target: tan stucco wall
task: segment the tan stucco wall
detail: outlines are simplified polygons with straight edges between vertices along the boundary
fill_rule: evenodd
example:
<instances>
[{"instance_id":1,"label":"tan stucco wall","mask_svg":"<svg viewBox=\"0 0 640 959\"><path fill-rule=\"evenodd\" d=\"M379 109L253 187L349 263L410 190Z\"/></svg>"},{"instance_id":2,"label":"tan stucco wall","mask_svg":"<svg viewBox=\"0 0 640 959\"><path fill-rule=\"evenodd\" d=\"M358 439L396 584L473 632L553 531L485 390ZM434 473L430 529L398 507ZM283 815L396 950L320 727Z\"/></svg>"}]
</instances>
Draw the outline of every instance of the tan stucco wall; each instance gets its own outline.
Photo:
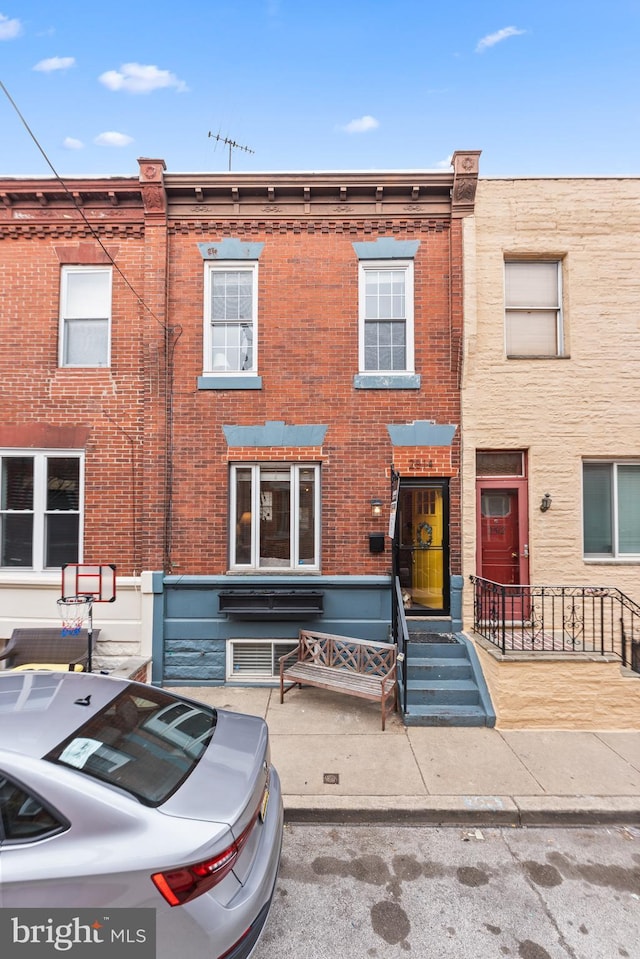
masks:
<instances>
[{"instance_id":1,"label":"tan stucco wall","mask_svg":"<svg viewBox=\"0 0 640 959\"><path fill-rule=\"evenodd\" d=\"M532 728L554 728L580 730L640 729L640 678L622 670L619 663L604 661L551 659L512 661L499 660L476 643L476 648L496 713L496 727L503 729Z\"/></svg>"},{"instance_id":2,"label":"tan stucco wall","mask_svg":"<svg viewBox=\"0 0 640 959\"><path fill-rule=\"evenodd\" d=\"M640 178L480 180L474 216L465 220L465 348L462 401L463 449L463 567L466 578L476 569L475 449L524 449L528 452L530 582L536 584L579 584L616 586L640 604L640 565L636 562L584 562L582 555L581 483L583 457L640 457ZM504 346L504 260L507 255L563 256L564 320L569 358L547 360L506 360ZM469 629L472 621L471 591L467 583L464 593L464 622ZM545 491L552 495L552 508L543 514L538 507Z\"/></svg>"}]
</instances>

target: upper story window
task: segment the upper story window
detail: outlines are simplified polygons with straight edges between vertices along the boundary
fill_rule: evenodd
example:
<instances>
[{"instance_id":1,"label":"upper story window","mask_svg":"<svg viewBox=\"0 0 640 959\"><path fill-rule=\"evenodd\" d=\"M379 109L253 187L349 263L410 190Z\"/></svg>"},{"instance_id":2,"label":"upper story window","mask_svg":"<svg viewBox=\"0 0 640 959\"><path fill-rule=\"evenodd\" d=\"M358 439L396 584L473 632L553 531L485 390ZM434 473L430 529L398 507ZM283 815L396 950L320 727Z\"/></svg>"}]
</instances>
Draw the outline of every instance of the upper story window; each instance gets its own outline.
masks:
<instances>
[{"instance_id":1,"label":"upper story window","mask_svg":"<svg viewBox=\"0 0 640 959\"><path fill-rule=\"evenodd\" d=\"M564 355L560 261L556 260L505 261L505 344L507 357L559 357Z\"/></svg>"},{"instance_id":2,"label":"upper story window","mask_svg":"<svg viewBox=\"0 0 640 959\"><path fill-rule=\"evenodd\" d=\"M319 568L319 467L315 465L302 465L277 464L273 465L236 465L231 468L231 568L285 569L300 568Z\"/></svg>"},{"instance_id":3,"label":"upper story window","mask_svg":"<svg viewBox=\"0 0 640 959\"><path fill-rule=\"evenodd\" d=\"M383 261L361 260L359 279L359 341L360 371L364 373L383 373L414 372L413 265L413 261Z\"/></svg>"},{"instance_id":4,"label":"upper story window","mask_svg":"<svg viewBox=\"0 0 640 959\"><path fill-rule=\"evenodd\" d=\"M40 570L59 567L66 563L79 562L82 479L82 460L80 454L53 452L10 451L0 455L0 567Z\"/></svg>"},{"instance_id":5,"label":"upper story window","mask_svg":"<svg viewBox=\"0 0 640 959\"><path fill-rule=\"evenodd\" d=\"M634 558L640 562L640 464L619 462L594 462L583 464L583 524L584 554L586 558Z\"/></svg>"},{"instance_id":6,"label":"upper story window","mask_svg":"<svg viewBox=\"0 0 640 959\"><path fill-rule=\"evenodd\" d=\"M206 263L205 302L204 373L254 372L257 367L256 339L257 329L257 293L258 263L224 263Z\"/></svg>"},{"instance_id":7,"label":"upper story window","mask_svg":"<svg viewBox=\"0 0 640 959\"><path fill-rule=\"evenodd\" d=\"M64 266L61 273L60 322L60 347L59 366L64 367L105 367L110 365L112 278L112 267L84 266Z\"/></svg>"}]
</instances>

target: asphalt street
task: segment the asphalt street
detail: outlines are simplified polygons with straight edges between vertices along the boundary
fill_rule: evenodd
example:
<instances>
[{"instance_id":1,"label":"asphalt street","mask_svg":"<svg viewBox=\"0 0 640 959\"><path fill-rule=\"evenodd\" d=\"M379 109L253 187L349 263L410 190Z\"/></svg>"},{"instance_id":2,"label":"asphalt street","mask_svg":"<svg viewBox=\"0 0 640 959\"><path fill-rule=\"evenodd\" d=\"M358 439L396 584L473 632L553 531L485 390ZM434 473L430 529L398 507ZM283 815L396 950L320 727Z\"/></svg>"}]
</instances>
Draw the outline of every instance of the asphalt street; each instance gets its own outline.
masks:
<instances>
[{"instance_id":1,"label":"asphalt street","mask_svg":"<svg viewBox=\"0 0 640 959\"><path fill-rule=\"evenodd\" d=\"M640 828L623 826L562 829L540 828L491 828L298 825L286 826L281 869L272 912L254 959L393 959L412 955L421 959L638 959L640 955Z\"/></svg>"}]
</instances>

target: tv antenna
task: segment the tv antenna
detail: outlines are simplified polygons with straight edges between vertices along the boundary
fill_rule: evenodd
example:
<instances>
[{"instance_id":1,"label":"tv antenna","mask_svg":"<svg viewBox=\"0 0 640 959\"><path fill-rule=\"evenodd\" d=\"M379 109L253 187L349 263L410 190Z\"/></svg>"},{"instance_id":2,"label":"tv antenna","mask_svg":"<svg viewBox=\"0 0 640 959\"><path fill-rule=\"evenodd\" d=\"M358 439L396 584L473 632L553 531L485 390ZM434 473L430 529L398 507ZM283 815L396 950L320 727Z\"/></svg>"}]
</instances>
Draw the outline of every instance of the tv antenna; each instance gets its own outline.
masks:
<instances>
[{"instance_id":1,"label":"tv antenna","mask_svg":"<svg viewBox=\"0 0 640 959\"><path fill-rule=\"evenodd\" d=\"M256 152L247 146L240 145L235 141L226 137L222 137L219 133L214 135L209 130L208 137L222 143L229 148L229 153L228 168L231 172L232 162L232 150L235 149L241 150L252 154Z\"/></svg>"}]
</instances>

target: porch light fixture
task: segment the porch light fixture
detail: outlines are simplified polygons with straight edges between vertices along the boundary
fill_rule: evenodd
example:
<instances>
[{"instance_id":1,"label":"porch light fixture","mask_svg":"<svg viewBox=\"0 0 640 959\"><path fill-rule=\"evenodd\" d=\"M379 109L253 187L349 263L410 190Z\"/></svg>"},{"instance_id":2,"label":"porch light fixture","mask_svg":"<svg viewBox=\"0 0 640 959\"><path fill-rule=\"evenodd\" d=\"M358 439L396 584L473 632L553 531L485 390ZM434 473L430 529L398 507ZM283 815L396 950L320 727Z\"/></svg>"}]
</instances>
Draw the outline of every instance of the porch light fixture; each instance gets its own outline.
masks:
<instances>
[{"instance_id":1,"label":"porch light fixture","mask_svg":"<svg viewBox=\"0 0 640 959\"><path fill-rule=\"evenodd\" d=\"M544 512L548 511L551 505L552 499L548 492L543 495L540 505L541 512Z\"/></svg>"},{"instance_id":2,"label":"porch light fixture","mask_svg":"<svg viewBox=\"0 0 640 959\"><path fill-rule=\"evenodd\" d=\"M373 498L375 499L371 499L371 518L380 518L382 515L382 500Z\"/></svg>"}]
</instances>

